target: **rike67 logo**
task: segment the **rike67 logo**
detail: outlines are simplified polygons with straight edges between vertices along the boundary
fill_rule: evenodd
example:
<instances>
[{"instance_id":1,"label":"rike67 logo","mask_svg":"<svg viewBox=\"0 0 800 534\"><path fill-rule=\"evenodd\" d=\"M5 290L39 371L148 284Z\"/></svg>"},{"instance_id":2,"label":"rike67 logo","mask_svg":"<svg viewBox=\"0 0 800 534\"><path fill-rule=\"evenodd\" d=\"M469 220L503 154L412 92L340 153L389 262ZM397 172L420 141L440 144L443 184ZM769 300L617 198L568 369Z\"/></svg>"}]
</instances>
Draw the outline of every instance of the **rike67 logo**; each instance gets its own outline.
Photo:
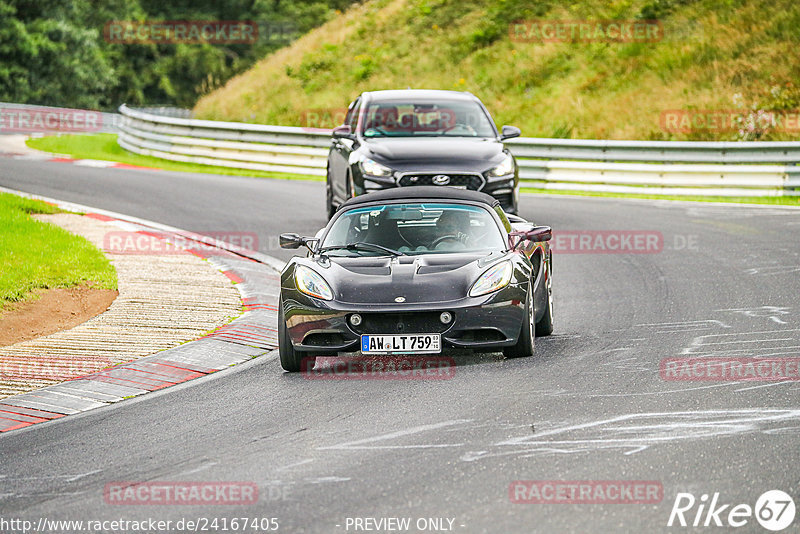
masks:
<instances>
[{"instance_id":1,"label":"rike67 logo","mask_svg":"<svg viewBox=\"0 0 800 534\"><path fill-rule=\"evenodd\" d=\"M790 526L794 520L796 512L795 504L791 496L780 490L771 490L764 493L757 499L754 507L744 503L740 504L723 503L718 492L714 493L709 503L709 494L702 494L698 501L692 493L677 493L667 524L668 527L676 526L709 527L709 526L738 528L749 524L753 517L765 529L775 532L783 530Z\"/></svg>"}]
</instances>

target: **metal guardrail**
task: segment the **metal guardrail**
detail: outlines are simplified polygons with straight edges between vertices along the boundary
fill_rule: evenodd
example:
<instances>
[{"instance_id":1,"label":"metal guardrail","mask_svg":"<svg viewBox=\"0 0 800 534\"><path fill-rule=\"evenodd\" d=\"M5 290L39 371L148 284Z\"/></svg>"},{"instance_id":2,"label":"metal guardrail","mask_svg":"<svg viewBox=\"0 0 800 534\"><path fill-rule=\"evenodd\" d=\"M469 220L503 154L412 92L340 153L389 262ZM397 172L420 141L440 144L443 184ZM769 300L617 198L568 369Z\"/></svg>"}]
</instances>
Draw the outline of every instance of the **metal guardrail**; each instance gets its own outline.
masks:
<instances>
[{"instance_id":1,"label":"metal guardrail","mask_svg":"<svg viewBox=\"0 0 800 534\"><path fill-rule=\"evenodd\" d=\"M626 141L517 138L505 142L518 161L524 186L554 190L575 190L680 195L772 196L800 194L800 142L684 142ZM137 110L124 105L119 108L122 118L118 143L131 152L172 160L235 168L318 176L325 176L330 130L190 119Z\"/></svg>"},{"instance_id":2,"label":"metal guardrail","mask_svg":"<svg viewBox=\"0 0 800 534\"><path fill-rule=\"evenodd\" d=\"M120 126L119 145L133 152L171 160L234 168L320 176L325 176L328 147L330 143L330 131L313 130L296 127L268 126L252 124L201 120L156 115L142 110L134 110L124 105L119 108L123 118Z\"/></svg>"}]
</instances>

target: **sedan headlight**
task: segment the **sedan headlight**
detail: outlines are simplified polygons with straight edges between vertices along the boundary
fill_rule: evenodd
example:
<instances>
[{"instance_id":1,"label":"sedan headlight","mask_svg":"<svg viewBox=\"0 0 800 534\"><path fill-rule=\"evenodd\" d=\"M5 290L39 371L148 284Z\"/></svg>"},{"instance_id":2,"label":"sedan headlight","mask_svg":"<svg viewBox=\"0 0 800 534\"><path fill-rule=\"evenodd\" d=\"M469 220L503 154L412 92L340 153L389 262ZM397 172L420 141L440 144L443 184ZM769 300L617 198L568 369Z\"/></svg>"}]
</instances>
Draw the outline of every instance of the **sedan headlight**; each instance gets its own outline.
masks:
<instances>
[{"instance_id":1,"label":"sedan headlight","mask_svg":"<svg viewBox=\"0 0 800 534\"><path fill-rule=\"evenodd\" d=\"M493 177L497 177L506 176L514 172L514 159L512 155L506 154L505 158L499 165L488 171L489 176Z\"/></svg>"},{"instance_id":2,"label":"sedan headlight","mask_svg":"<svg viewBox=\"0 0 800 534\"><path fill-rule=\"evenodd\" d=\"M301 265L296 268L295 273L295 280L298 290L308 295L325 300L333 300L333 295L332 290L325 280L317 273L311 269Z\"/></svg>"},{"instance_id":3,"label":"sedan headlight","mask_svg":"<svg viewBox=\"0 0 800 534\"><path fill-rule=\"evenodd\" d=\"M493 266L485 271L476 281L473 285L469 293L470 297L476 297L496 291L508 285L511 279L513 271L513 267L510 261L504 261Z\"/></svg>"},{"instance_id":4,"label":"sedan headlight","mask_svg":"<svg viewBox=\"0 0 800 534\"><path fill-rule=\"evenodd\" d=\"M365 175L377 177L388 177L392 175L393 171L388 167L368 158L365 158L360 161L360 166L362 171Z\"/></svg>"}]
</instances>

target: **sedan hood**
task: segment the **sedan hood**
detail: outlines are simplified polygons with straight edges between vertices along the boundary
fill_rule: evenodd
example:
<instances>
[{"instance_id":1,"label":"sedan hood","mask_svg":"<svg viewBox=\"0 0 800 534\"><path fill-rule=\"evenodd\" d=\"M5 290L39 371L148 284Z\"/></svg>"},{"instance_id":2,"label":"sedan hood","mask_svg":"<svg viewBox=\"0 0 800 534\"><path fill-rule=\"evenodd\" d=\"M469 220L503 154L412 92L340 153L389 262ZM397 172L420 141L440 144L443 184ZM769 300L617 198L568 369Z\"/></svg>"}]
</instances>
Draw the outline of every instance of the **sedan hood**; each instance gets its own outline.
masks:
<instances>
[{"instance_id":1,"label":"sedan hood","mask_svg":"<svg viewBox=\"0 0 800 534\"><path fill-rule=\"evenodd\" d=\"M403 296L405 305L436 303L454 301L465 298L476 280L489 264L501 259L506 254L495 252L490 254L433 254L417 256L385 257L361 257L355 258L329 257L329 261L316 259L314 267L330 284L336 300L342 303L361 304L393 304L396 298Z\"/></svg>"},{"instance_id":2,"label":"sedan hood","mask_svg":"<svg viewBox=\"0 0 800 534\"><path fill-rule=\"evenodd\" d=\"M439 137L421 137L417 138L375 138L364 142L371 158L401 172L425 169L433 172L450 170L454 168L465 171L482 172L492 168L503 160L503 144L495 139L485 138Z\"/></svg>"}]
</instances>

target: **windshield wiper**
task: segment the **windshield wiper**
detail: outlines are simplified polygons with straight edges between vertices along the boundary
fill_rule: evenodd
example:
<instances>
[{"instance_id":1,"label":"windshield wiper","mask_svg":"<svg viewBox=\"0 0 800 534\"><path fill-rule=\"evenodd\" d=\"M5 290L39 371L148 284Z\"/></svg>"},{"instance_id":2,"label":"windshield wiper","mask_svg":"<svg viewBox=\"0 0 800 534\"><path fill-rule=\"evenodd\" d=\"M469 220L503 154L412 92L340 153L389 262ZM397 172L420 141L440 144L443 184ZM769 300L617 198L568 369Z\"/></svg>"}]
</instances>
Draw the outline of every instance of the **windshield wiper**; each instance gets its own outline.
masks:
<instances>
[{"instance_id":1,"label":"windshield wiper","mask_svg":"<svg viewBox=\"0 0 800 534\"><path fill-rule=\"evenodd\" d=\"M337 245L324 247L318 251L322 254L332 250L347 250L356 251L360 250L375 251L382 252L394 256L407 255L403 252L376 244L365 242L354 242L344 245Z\"/></svg>"}]
</instances>

